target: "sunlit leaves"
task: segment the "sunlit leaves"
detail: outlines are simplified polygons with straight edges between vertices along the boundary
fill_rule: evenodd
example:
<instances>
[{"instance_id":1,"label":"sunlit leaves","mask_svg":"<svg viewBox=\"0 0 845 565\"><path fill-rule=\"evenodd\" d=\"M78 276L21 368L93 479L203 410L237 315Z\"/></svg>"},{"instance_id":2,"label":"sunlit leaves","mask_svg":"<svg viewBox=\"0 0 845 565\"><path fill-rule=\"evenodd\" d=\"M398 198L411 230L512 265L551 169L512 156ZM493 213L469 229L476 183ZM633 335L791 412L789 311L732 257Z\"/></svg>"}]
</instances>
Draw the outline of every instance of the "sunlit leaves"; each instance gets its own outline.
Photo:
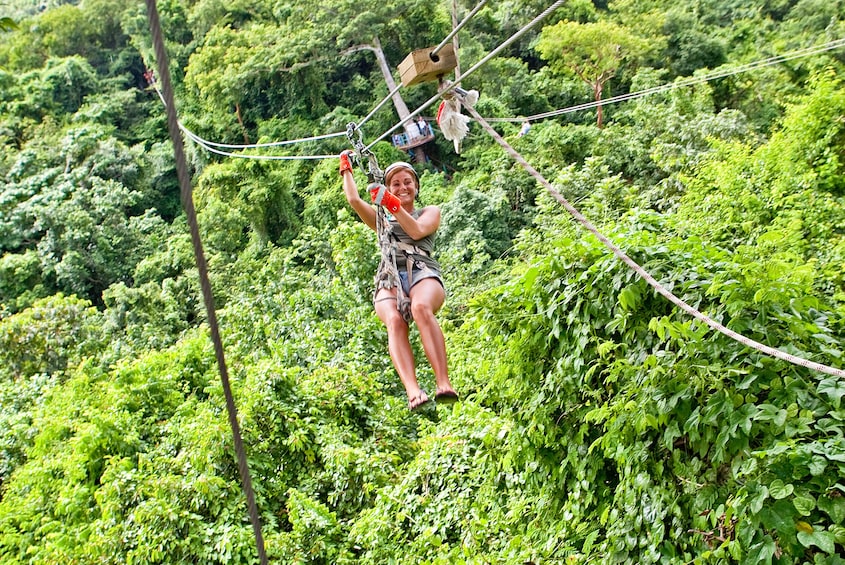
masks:
<instances>
[{"instance_id":1,"label":"sunlit leaves","mask_svg":"<svg viewBox=\"0 0 845 565\"><path fill-rule=\"evenodd\" d=\"M452 375L464 401L432 421L410 414L387 352L385 331L371 310L371 278L378 256L373 234L348 213L331 158L320 164L237 161L194 153L196 198L235 396L270 555L279 562L370 563L791 562L835 563L845 540L843 390L839 380L768 358L676 310L575 223L542 188L482 135L474 135L462 155L437 160L423 176L423 198L445 212L439 239L449 298L443 315ZM2 73L0 229L1 372L6 381L0 392L0 555L6 560L38 563L146 562L253 563L255 554L208 336L194 331L205 319L159 100L142 85L137 54L122 49L124 29L150 65L153 56L141 5L101 0L61 9L5 37L0 62L23 72ZM535 122L529 135L514 139L515 126L498 126L539 171L666 288L718 321L769 345L834 366L843 364L842 105L838 53L617 105L603 131L588 125L586 112ZM340 130L384 94L373 81L370 52L338 53L379 36L391 64L449 30L448 6L415 2L336 2L329 6L210 1L160 1L182 120L217 141L267 140ZM556 44L557 56L538 60L522 41L472 79L482 92L479 108L496 116L544 110L578 101L577 79L564 75L562 50L588 45L572 65L602 56L615 90L649 88L698 67L752 57L840 29L841 2L770 2L759 10L733 2L653 2L575 2L557 12L603 33ZM470 63L544 6L532 0L491 5L462 34L462 62ZM771 108L789 108L776 130L752 129ZM620 39L650 37L648 48L613 57ZM423 386L434 385L416 333L411 338ZM373 148L383 164L400 157L386 142ZM114 92L128 79L104 80L108 73L127 71L134 89ZM368 136L394 120L384 111L368 125ZM52 296L58 287L87 294L91 301ZM805 83L804 76L824 61L835 68ZM408 92L408 100L425 100L430 85ZM659 66L629 77L635 61ZM100 57L107 44L115 48L107 66ZM659 34L669 33L668 62ZM781 18L793 32L778 37Z\"/></svg>"}]
</instances>

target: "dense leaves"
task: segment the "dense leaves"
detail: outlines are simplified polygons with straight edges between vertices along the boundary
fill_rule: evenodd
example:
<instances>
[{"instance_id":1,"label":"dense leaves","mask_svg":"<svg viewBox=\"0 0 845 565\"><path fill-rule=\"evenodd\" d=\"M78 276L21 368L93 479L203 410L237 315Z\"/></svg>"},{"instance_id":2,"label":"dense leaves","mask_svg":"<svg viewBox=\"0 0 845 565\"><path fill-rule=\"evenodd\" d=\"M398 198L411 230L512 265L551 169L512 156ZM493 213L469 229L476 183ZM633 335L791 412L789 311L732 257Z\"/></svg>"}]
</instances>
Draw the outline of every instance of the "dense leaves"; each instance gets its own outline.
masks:
<instances>
[{"instance_id":1,"label":"dense leaves","mask_svg":"<svg viewBox=\"0 0 845 565\"><path fill-rule=\"evenodd\" d=\"M375 236L346 208L334 160L263 160L256 157L335 154L349 146L343 137L248 150L251 159L228 158L188 144L196 208L268 555L274 563L637 563L841 564L845 545L845 389L841 378L766 357L680 312L623 264L474 124L459 156L438 135L420 172L422 200L443 210L437 245L449 295L441 317L460 404L425 415L411 414L387 353L385 332L371 309L372 277L379 259ZM122 0L36 4L18 0L8 7L0 45L0 560L4 563L257 563L257 554L245 502L160 100L143 75L155 62L142 5ZM608 106L533 120L528 135L517 136L520 117L641 91L843 37L843 1L570 1L480 69L463 86L480 90L479 112L516 121L494 125L564 197L667 289L711 318L759 342L832 367L845 367L845 88L841 48ZM225 144L262 143L345 131L389 94L372 49L377 45L394 68L413 49L436 45L451 27L451 2L334 2L329 9L300 2L159 1L182 124L201 137ZM547 6L536 1L491 3L460 34L461 67L466 70ZM397 123L389 104L364 124L366 143ZM411 331L420 380L430 391L434 380L417 335ZM434 95L433 82L400 91L410 109ZM372 146L381 165L408 157L384 140ZM459 17L478 3L460 1Z\"/></svg>"}]
</instances>

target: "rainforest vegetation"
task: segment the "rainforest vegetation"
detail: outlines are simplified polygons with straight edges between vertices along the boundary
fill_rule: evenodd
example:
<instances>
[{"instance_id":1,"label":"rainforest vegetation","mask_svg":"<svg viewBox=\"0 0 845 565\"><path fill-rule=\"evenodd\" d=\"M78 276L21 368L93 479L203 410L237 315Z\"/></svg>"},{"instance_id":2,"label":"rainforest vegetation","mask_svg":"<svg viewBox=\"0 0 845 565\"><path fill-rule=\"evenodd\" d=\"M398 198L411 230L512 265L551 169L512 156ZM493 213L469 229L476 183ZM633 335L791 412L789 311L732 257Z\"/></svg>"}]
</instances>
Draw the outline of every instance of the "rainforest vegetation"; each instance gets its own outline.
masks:
<instances>
[{"instance_id":1,"label":"rainforest vegetation","mask_svg":"<svg viewBox=\"0 0 845 565\"><path fill-rule=\"evenodd\" d=\"M440 133L424 147L421 200L443 210L436 247L449 295L439 317L446 337L451 378L462 402L424 414L410 413L370 299L379 253L375 236L351 212L342 194L336 155L351 147L346 134L294 144L214 153L186 138L193 193L229 373L269 561L295 564L843 564L845 551L845 379L771 357L710 328L668 302L584 228L474 121L459 153ZM260 560L238 466L161 98L145 76L156 64L145 4L135 0L1 0L0 13L0 562L7 564L254 564ZM845 366L845 53L844 0L569 0L504 48L461 82L481 94L475 109L605 235L675 295L729 329L784 352L840 370ZM376 55L383 54L398 81L397 65L412 51L439 43L476 6L475 0L332 0L159 0L158 6L181 125L204 141L240 146L342 133L370 113L390 92ZM458 70L465 72L529 23L552 2L495 0L485 4L459 32ZM389 101L360 128L366 144L398 125L397 108ZM437 94L436 81L398 90L411 112ZM381 165L409 157L387 136L371 148ZM411 331L422 385L434 386L418 337ZM519 118L544 114L525 136ZM241 158L245 156L326 156L313 159ZM421 113L433 123L436 103Z\"/></svg>"}]
</instances>

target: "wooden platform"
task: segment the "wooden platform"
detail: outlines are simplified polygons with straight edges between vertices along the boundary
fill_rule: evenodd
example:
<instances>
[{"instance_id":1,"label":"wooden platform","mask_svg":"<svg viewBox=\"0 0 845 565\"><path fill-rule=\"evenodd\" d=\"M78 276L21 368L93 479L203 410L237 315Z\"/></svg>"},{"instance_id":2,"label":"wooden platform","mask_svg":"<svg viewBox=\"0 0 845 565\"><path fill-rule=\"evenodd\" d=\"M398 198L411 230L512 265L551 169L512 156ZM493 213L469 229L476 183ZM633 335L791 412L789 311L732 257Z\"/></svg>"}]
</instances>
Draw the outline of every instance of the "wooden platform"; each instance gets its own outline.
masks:
<instances>
[{"instance_id":1,"label":"wooden platform","mask_svg":"<svg viewBox=\"0 0 845 565\"><path fill-rule=\"evenodd\" d=\"M392 136L393 145L398 149L406 151L434 140L434 133L430 124L426 123L424 131L417 135L410 135L406 132L400 134L396 134ZM415 123L410 126L410 130L420 132L417 124Z\"/></svg>"},{"instance_id":2,"label":"wooden platform","mask_svg":"<svg viewBox=\"0 0 845 565\"><path fill-rule=\"evenodd\" d=\"M406 134L401 134L393 135L393 145L398 149L405 151L424 144L434 140L434 135L431 133L427 135L423 136L410 137Z\"/></svg>"}]
</instances>

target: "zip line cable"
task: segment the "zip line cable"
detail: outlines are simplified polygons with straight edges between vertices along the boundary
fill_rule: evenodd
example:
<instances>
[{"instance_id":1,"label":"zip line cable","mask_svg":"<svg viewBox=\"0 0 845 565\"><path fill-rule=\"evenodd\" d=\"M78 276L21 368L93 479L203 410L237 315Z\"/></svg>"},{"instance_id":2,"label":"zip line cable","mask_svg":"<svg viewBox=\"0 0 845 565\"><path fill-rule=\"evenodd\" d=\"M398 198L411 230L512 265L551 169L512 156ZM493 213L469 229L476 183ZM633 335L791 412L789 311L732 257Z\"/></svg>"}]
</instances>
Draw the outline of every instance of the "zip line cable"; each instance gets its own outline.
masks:
<instances>
[{"instance_id":1,"label":"zip line cable","mask_svg":"<svg viewBox=\"0 0 845 565\"><path fill-rule=\"evenodd\" d=\"M191 176L189 171L182 141L171 82L167 56L157 8L156 0L146 0L147 13L162 86L167 118L167 126L173 146L181 199L188 221L209 327L219 371L241 479L261 565L268 565L255 497L250 476L247 458L240 432L236 407L231 389L212 291L192 196Z\"/></svg>"},{"instance_id":2,"label":"zip line cable","mask_svg":"<svg viewBox=\"0 0 845 565\"><path fill-rule=\"evenodd\" d=\"M458 79L452 83L443 91L438 93L425 102L407 117L401 120L395 125L373 141L366 148L368 151L374 145L387 137L394 131L418 115L448 92L455 89L466 77L472 74L507 47L544 19L552 12L565 3L565 0L558 0L533 20L514 34L468 70Z\"/></svg>"},{"instance_id":3,"label":"zip line cable","mask_svg":"<svg viewBox=\"0 0 845 565\"><path fill-rule=\"evenodd\" d=\"M259 160L304 160L337 158L337 154L325 155L271 155L261 154L239 153L224 151L204 144L203 140L185 128L180 123L180 129L184 132L187 137L208 151L219 155L239 158Z\"/></svg>"},{"instance_id":4,"label":"zip line cable","mask_svg":"<svg viewBox=\"0 0 845 565\"><path fill-rule=\"evenodd\" d=\"M215 147L236 148L244 149L286 145L304 142L326 139L334 137L345 136L345 132L334 133L293 140L266 143L262 144L249 144L243 145L218 143L205 140L192 132L179 121L178 124L179 129L190 139L208 151L219 155L233 157L252 159L275 160L297 160L334 158L337 155L312 155L290 156L268 155L229 152L218 149ZM154 85L156 91L163 104L167 107L167 103L158 87Z\"/></svg>"},{"instance_id":5,"label":"zip line cable","mask_svg":"<svg viewBox=\"0 0 845 565\"><path fill-rule=\"evenodd\" d=\"M290 140L251 144L230 144L208 141L189 131L184 125L180 124L181 129L192 136L199 143L206 146L212 146L221 148L238 149L264 148L269 147L275 147L307 142L316 141L337 137L341 137L346 135L345 131Z\"/></svg>"},{"instance_id":6,"label":"zip line cable","mask_svg":"<svg viewBox=\"0 0 845 565\"><path fill-rule=\"evenodd\" d=\"M463 21L453 28L452 32L445 37L431 52L429 56L433 59L439 52L469 21L473 17L485 6L488 0L481 0L477 6L465 17Z\"/></svg>"},{"instance_id":7,"label":"zip line cable","mask_svg":"<svg viewBox=\"0 0 845 565\"><path fill-rule=\"evenodd\" d=\"M520 122L526 120L533 121L620 102L631 100L677 88L691 86L769 66L793 59L809 56L843 47L845 47L845 39L840 39L816 46L808 47L728 69L718 70L696 77L692 77L631 93L615 96L604 100L587 102L582 104L525 117L507 118L487 118L487 122Z\"/></svg>"},{"instance_id":8,"label":"zip line cable","mask_svg":"<svg viewBox=\"0 0 845 565\"><path fill-rule=\"evenodd\" d=\"M845 47L845 39L839 39L816 46L801 49L724 70L718 70L696 77L692 77L631 93L624 94L598 101L593 101L525 117L503 118L485 118L488 123L520 122L525 120L534 121L632 100L680 88L692 86L778 64L783 62ZM252 159L285 160L326 159L337 157L333 155L279 156L252 154L244 154L215 150L215 147L235 149L245 149L281 146L345 136L347 132L339 132L292 140L257 144L227 144L208 141L203 139L180 123L180 127L185 134L195 142L210 152L225 156ZM369 147L385 138L392 132L420 113L440 98L443 94L438 94L418 108L415 112L379 137ZM401 89L403 85L398 85L356 125L362 126ZM474 71L501 50L502 45L467 72L464 76ZM456 81L452 86L457 86L460 81Z\"/></svg>"},{"instance_id":9,"label":"zip line cable","mask_svg":"<svg viewBox=\"0 0 845 565\"><path fill-rule=\"evenodd\" d=\"M464 19L460 24L456 27L443 39L439 45L434 48L430 54L432 58L444 47L447 42L453 38L462 27L468 23L471 18L475 16L478 11L486 4L488 0L482 0ZM393 89L371 112L356 124L359 129L404 86L400 84Z\"/></svg>"},{"instance_id":10,"label":"zip line cable","mask_svg":"<svg viewBox=\"0 0 845 565\"><path fill-rule=\"evenodd\" d=\"M705 315L661 285L655 278L604 235L584 216L573 206L519 153L505 141L503 137L471 106L467 104L466 109L482 127L503 149L547 190L549 194L565 208L569 214L611 251L619 259L634 271L660 294L670 302L688 314L730 338L769 356L827 374L839 377L845 377L845 370L832 367L802 358L763 344L734 331Z\"/></svg>"},{"instance_id":11,"label":"zip line cable","mask_svg":"<svg viewBox=\"0 0 845 565\"><path fill-rule=\"evenodd\" d=\"M808 47L728 69L718 70L696 77L692 77L631 93L624 94L598 101L593 101L525 117L501 118L485 118L490 123L533 121L632 100L671 90L700 84L792 60L836 49L845 46L845 39L839 39L816 46ZM338 132L290 140L251 144L227 144L206 140L191 131L180 122L179 126L186 136L209 152L224 156L260 160L318 160L336 158L334 154L290 156L236 153L214 149L253 149L291 145L346 136L347 132ZM547 16L564 1L560 1L553 5L486 56L443 92L438 93L419 107L415 111L378 137L367 148L384 139L391 133L418 115L449 91L457 87L464 78L475 71ZM435 54L486 4L487 0L482 0L430 54ZM367 122L402 88L401 83L389 93L356 125L360 128ZM162 93L156 88L160 98Z\"/></svg>"},{"instance_id":12,"label":"zip line cable","mask_svg":"<svg viewBox=\"0 0 845 565\"><path fill-rule=\"evenodd\" d=\"M378 104L373 108L367 116L360 121L357 125L359 128L365 123L380 109L401 89L403 85L399 84Z\"/></svg>"},{"instance_id":13,"label":"zip line cable","mask_svg":"<svg viewBox=\"0 0 845 565\"><path fill-rule=\"evenodd\" d=\"M337 157L334 155L282 156L247 154L237 154L213 149L213 148L232 149L247 149L273 147L288 145L304 142L317 141L347 135L345 131L292 140L251 144L228 144L209 141L202 138L190 130L180 122L179 126L186 136L210 152L225 156L252 159L285 160L310 159L324 159ZM432 51L431 56L435 55L462 27L468 23L489 0L482 0L447 37ZM396 87L363 118L357 125L361 126L383 107L402 87L401 83ZM156 88L160 98L162 98L161 92Z\"/></svg>"}]
</instances>

